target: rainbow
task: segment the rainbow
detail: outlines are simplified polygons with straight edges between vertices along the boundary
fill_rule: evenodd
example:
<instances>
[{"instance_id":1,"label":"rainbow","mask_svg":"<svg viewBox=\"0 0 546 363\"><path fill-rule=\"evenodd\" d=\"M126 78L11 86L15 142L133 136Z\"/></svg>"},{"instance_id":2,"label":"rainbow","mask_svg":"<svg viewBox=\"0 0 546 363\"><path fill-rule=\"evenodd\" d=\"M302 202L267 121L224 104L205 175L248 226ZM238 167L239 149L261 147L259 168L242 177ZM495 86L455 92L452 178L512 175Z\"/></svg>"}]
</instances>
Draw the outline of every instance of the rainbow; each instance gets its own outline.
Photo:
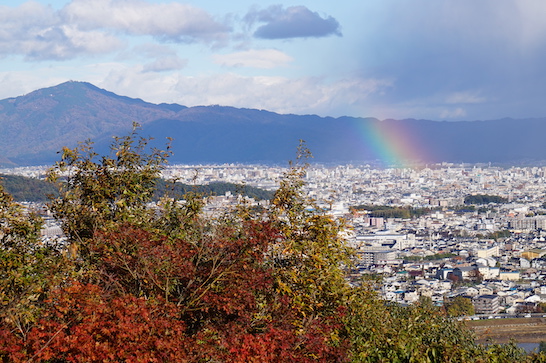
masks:
<instances>
[{"instance_id":1,"label":"rainbow","mask_svg":"<svg viewBox=\"0 0 546 363\"><path fill-rule=\"evenodd\" d=\"M401 167L405 167L414 165L420 162L426 162L428 154L426 150L424 140L420 140L410 126L411 120L402 121L388 120L383 121L373 120L374 121L360 119L356 121L356 134L360 141L373 157L388 166Z\"/></svg>"}]
</instances>

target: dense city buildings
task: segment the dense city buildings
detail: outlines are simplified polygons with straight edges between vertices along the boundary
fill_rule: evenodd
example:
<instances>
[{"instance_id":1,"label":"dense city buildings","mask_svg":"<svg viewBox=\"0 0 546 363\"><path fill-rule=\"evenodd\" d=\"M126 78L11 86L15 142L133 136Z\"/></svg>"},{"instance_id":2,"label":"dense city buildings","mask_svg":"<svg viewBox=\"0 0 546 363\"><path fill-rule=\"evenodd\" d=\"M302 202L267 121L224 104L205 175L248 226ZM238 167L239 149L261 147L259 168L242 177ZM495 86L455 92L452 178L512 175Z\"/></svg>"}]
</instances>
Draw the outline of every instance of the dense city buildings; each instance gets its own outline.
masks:
<instances>
[{"instance_id":1,"label":"dense city buildings","mask_svg":"<svg viewBox=\"0 0 546 363\"><path fill-rule=\"evenodd\" d=\"M384 299L404 304L410 304L425 296L440 304L459 295L471 299L476 313L489 315L501 313L514 314L539 312L546 301L546 167L515 167L505 168L482 165L444 164L415 168L376 169L365 165L310 165L305 176L307 194L315 200L318 207L338 218L344 218L348 226L344 237L357 253L356 277L367 275L381 276L383 282L377 289ZM164 170L164 178L197 185L220 181L244 184L275 191L287 168L283 167L252 165L227 164L223 165L171 165ZM210 209L220 209L236 202L236 195L225 195L211 198ZM45 173L45 168L4 169L0 172L39 177ZM497 196L501 203L470 204L465 202L467 196ZM47 233L59 232L53 224L47 229Z\"/></svg>"}]
</instances>

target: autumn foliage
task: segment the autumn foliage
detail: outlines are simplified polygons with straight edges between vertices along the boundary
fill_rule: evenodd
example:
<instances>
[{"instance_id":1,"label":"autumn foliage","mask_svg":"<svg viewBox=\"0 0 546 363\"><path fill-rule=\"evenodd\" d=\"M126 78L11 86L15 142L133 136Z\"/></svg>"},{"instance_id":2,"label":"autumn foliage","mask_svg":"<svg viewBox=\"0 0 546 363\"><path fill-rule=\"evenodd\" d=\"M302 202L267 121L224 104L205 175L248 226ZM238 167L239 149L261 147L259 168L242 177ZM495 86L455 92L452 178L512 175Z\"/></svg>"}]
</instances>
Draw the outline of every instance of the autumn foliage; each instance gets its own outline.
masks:
<instances>
[{"instance_id":1,"label":"autumn foliage","mask_svg":"<svg viewBox=\"0 0 546 363\"><path fill-rule=\"evenodd\" d=\"M471 332L425 301L410 308L387 305L376 297L371 284L349 284L347 275L351 268L351 252L339 236L344 225L315 209L301 190L305 165L298 160L291 166L267 211L255 211L243 205L216 215L203 213L203 196L189 193L183 202L167 195L159 203L151 204L154 184L169 153L147 148L147 141L134 133L116 140L108 157L95 154L89 142L73 150L65 149L62 160L50 171L50 179L58 182L60 193L49 205L63 229L67 239L61 243L41 243L39 239L40 220L36 215L26 213L0 188L0 360L7 362L418 362L475 362L523 360L524 356L519 349L495 346L485 348L475 344ZM302 148L298 155L305 156L306 150Z\"/></svg>"}]
</instances>

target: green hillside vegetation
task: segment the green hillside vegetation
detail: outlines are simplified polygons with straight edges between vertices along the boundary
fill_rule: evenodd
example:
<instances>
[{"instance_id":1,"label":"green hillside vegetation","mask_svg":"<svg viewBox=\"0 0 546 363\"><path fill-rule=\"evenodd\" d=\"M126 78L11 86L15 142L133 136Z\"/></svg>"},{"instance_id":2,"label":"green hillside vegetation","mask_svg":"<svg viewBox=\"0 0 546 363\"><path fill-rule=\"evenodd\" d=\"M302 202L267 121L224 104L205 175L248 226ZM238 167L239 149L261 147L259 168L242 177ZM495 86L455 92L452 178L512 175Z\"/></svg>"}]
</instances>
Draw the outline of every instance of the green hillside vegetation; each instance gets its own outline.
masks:
<instances>
[{"instance_id":1,"label":"green hillside vegetation","mask_svg":"<svg viewBox=\"0 0 546 363\"><path fill-rule=\"evenodd\" d=\"M190 193L195 193L207 196L220 196L224 195L228 192L234 195L241 195L250 197L256 200L269 200L273 197L274 192L246 185L222 182L215 182L204 185L190 185L178 182L174 183L161 179L156 182L156 190L154 194L154 199L157 200L164 195L171 195L174 197L182 197Z\"/></svg>"},{"instance_id":2,"label":"green hillside vegetation","mask_svg":"<svg viewBox=\"0 0 546 363\"><path fill-rule=\"evenodd\" d=\"M372 280L349 283L347 276L351 270L353 253L339 236L345 225L320 211L302 191L307 151L302 146L272 199L270 210L255 212L242 205L220 216L205 215L202 211L202 197L192 193L182 205L163 197L157 207L150 207L158 177L169 153L159 150L146 151L147 141L134 133L115 140L110 154L95 162L91 145L83 144L74 149L64 149L61 159L48 176L59 187L59 196L50 203L50 209L61 224L67 239L62 245L38 243L41 219L26 212L0 187L0 361L5 362L347 362L540 362L546 357L539 354L528 355L513 344L483 346L476 343L474 335L464 324L452 318L426 298L409 307L384 302L377 297ZM69 168L73 171L68 182L59 182L59 177Z\"/></svg>"},{"instance_id":3,"label":"green hillside vegetation","mask_svg":"<svg viewBox=\"0 0 546 363\"><path fill-rule=\"evenodd\" d=\"M234 195L241 195L250 197L256 200L270 200L273 196L273 192L250 186L231 183L220 182L216 182L205 185L190 185L177 182L173 184L162 179L156 180L156 190L154 194L154 201L159 200L159 197L168 194L174 197L182 197L190 192L201 194L205 196L214 196L225 195L227 191ZM0 183L4 188L4 190L12 196L15 201L20 202L46 202L50 199L49 196L58 197L58 189L51 183L47 181L28 177L0 174Z\"/></svg>"},{"instance_id":4,"label":"green hillside vegetation","mask_svg":"<svg viewBox=\"0 0 546 363\"><path fill-rule=\"evenodd\" d=\"M3 187L5 191L13 197L15 201L24 202L22 201L31 202L45 202L49 199L48 196L52 196L54 197L58 196L58 190L53 184L43 180L20 176L0 174L0 183Z\"/></svg>"},{"instance_id":5,"label":"green hillside vegetation","mask_svg":"<svg viewBox=\"0 0 546 363\"><path fill-rule=\"evenodd\" d=\"M433 210L429 208L414 208L410 206L406 207L397 207L381 205L360 205L352 207L353 210L360 211L368 211L370 217L397 218L401 218L405 219L422 216L430 213Z\"/></svg>"},{"instance_id":6,"label":"green hillside vegetation","mask_svg":"<svg viewBox=\"0 0 546 363\"><path fill-rule=\"evenodd\" d=\"M455 257L456 255L452 253L439 253L435 254L426 256L420 256L414 255L406 256L404 259L408 261L424 261L422 260L429 261L439 260L443 259Z\"/></svg>"},{"instance_id":7,"label":"green hillside vegetation","mask_svg":"<svg viewBox=\"0 0 546 363\"><path fill-rule=\"evenodd\" d=\"M477 194L475 195L470 195L466 196L464 200L464 204L470 204L479 205L483 204L496 203L500 204L508 202L507 198L502 197L494 195L489 195Z\"/></svg>"}]
</instances>

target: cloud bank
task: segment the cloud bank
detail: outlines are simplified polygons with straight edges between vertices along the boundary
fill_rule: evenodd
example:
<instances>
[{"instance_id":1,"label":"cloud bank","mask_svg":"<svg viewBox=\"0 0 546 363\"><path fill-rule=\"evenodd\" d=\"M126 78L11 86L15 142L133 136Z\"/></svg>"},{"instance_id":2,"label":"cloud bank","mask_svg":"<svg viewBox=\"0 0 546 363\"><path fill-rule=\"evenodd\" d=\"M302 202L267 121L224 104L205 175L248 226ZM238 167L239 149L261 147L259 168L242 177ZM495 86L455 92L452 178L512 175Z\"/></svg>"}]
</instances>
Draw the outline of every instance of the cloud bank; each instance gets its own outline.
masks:
<instances>
[{"instance_id":1,"label":"cloud bank","mask_svg":"<svg viewBox=\"0 0 546 363\"><path fill-rule=\"evenodd\" d=\"M120 39L106 33L95 31L81 31L76 25L64 22L61 16L50 7L33 2L28 2L16 8L0 6L0 56L23 55L29 60L42 60L46 59L59 60L69 59L82 54L101 54L110 52L118 48L121 44Z\"/></svg>"},{"instance_id":2,"label":"cloud bank","mask_svg":"<svg viewBox=\"0 0 546 363\"><path fill-rule=\"evenodd\" d=\"M116 67L103 82L98 82L98 86L122 95L139 98L156 103L164 102L181 104L187 106L209 105L214 104L245 108L265 109L270 111L282 113L309 113L334 116L350 115L361 116L366 110L360 107L370 95L381 93L392 87L392 80L380 79L345 78L333 81L318 77L310 77L290 78L278 76L245 76L231 72L220 74L193 76L185 76L181 74L143 73L136 68ZM370 112L365 116L373 116Z\"/></svg>"},{"instance_id":3,"label":"cloud bank","mask_svg":"<svg viewBox=\"0 0 546 363\"><path fill-rule=\"evenodd\" d=\"M133 35L150 35L160 39L178 42L215 41L223 39L230 30L229 27L214 20L211 15L203 10L190 5L173 2L167 3L154 4L138 0L126 0L122 1L108 0L74 0L61 11L63 18L85 30L108 29L120 31Z\"/></svg>"},{"instance_id":4,"label":"cloud bank","mask_svg":"<svg viewBox=\"0 0 546 363\"><path fill-rule=\"evenodd\" d=\"M150 36L164 42L195 43L220 43L226 40L230 31L228 26L217 21L209 14L203 10L190 5L175 3L154 4L138 0L115 1L111 0L73 0L60 10L34 2L27 2L17 7L0 6L0 56L21 55L31 61L54 60L66 60L82 56L92 56L110 53L125 47L127 40L123 39L123 35Z\"/></svg>"},{"instance_id":5,"label":"cloud bank","mask_svg":"<svg viewBox=\"0 0 546 363\"><path fill-rule=\"evenodd\" d=\"M31 61L54 60L66 60L82 56L96 56L111 53L126 47L130 36L149 36L160 42L175 43L201 43L217 47L226 44L235 36L232 26L223 21L219 21L206 11L195 6L176 2L166 3L153 3L142 0L73 0L59 10L36 2L27 2L17 7L0 6L0 56L21 55ZM270 39L321 37L332 35L341 35L339 22L330 16L323 17L303 6L284 7L276 5L260 11L252 10L244 17L243 22L247 24L262 23L254 33L255 38Z\"/></svg>"}]
</instances>

